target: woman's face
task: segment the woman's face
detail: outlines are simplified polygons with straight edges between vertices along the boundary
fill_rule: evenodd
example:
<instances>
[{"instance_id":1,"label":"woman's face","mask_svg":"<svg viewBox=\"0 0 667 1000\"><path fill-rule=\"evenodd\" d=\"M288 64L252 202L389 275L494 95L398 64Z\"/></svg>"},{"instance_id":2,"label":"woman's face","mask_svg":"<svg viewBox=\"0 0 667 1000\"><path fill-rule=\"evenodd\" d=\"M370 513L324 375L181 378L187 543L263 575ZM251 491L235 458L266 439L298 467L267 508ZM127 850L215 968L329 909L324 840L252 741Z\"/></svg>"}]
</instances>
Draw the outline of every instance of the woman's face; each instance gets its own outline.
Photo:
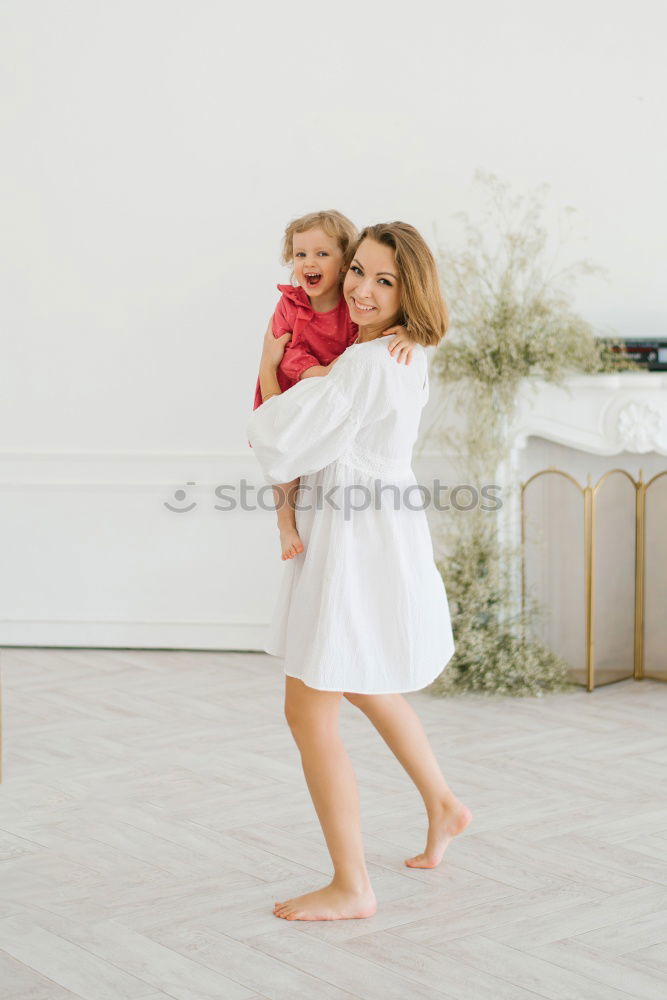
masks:
<instances>
[{"instance_id":1,"label":"woman's face","mask_svg":"<svg viewBox=\"0 0 667 1000\"><path fill-rule=\"evenodd\" d=\"M345 278L343 292L352 320L361 327L370 327L384 330L395 324L400 313L401 291L394 249L367 237L360 245Z\"/></svg>"}]
</instances>

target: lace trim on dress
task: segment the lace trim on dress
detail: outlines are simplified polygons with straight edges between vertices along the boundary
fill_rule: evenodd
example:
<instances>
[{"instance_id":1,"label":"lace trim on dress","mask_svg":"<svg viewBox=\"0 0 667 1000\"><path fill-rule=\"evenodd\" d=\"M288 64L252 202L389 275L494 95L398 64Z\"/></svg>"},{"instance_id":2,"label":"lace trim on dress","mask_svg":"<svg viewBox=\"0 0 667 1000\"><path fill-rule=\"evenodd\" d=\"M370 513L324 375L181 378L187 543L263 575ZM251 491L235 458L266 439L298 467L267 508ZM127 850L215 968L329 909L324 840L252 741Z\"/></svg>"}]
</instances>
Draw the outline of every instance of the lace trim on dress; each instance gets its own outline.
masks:
<instances>
[{"instance_id":1,"label":"lace trim on dress","mask_svg":"<svg viewBox=\"0 0 667 1000\"><path fill-rule=\"evenodd\" d=\"M368 452L354 444L337 460L341 463L371 475L387 475L391 476L404 475L408 476L412 475L412 468L410 462L403 459L395 459Z\"/></svg>"}]
</instances>

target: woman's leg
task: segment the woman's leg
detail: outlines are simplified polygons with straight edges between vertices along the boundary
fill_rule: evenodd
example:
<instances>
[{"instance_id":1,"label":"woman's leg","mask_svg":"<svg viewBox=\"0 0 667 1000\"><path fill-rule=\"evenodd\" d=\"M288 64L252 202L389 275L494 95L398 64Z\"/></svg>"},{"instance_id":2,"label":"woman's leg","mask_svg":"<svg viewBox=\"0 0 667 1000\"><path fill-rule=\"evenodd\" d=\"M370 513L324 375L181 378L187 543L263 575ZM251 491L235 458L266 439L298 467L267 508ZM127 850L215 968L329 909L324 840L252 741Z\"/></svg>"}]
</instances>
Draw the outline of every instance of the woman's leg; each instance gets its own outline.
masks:
<instances>
[{"instance_id":1,"label":"woman's leg","mask_svg":"<svg viewBox=\"0 0 667 1000\"><path fill-rule=\"evenodd\" d=\"M470 810L455 796L446 782L419 718L409 702L400 694L370 695L346 693L345 697L368 717L416 785L424 800L429 822L426 848L423 852L405 861L409 867L433 868L439 864L450 840L465 829L472 817Z\"/></svg>"},{"instance_id":2,"label":"woman's leg","mask_svg":"<svg viewBox=\"0 0 667 1000\"><path fill-rule=\"evenodd\" d=\"M281 550L281 556L283 560L292 558L305 549L299 535L296 525L295 505L300 479L296 479L287 483L279 485L274 485L273 490L274 500L280 536Z\"/></svg>"},{"instance_id":3,"label":"woman's leg","mask_svg":"<svg viewBox=\"0 0 667 1000\"><path fill-rule=\"evenodd\" d=\"M353 767L338 732L338 720L342 693L315 690L296 678L286 676L285 714L300 752L305 777L324 835L334 868L334 875L330 884L322 889L276 904L274 914L289 919L325 919L370 917L376 911L376 902L366 867L362 841L358 792Z\"/></svg>"}]
</instances>

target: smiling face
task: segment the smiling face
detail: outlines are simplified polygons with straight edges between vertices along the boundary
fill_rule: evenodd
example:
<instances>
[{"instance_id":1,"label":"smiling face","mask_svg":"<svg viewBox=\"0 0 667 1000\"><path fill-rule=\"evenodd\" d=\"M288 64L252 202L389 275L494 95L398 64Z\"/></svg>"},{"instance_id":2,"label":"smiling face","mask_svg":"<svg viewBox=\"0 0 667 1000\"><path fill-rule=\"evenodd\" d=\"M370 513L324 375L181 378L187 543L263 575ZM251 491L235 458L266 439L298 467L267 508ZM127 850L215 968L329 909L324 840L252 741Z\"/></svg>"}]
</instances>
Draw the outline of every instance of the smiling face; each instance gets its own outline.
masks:
<instances>
[{"instance_id":1,"label":"smiling face","mask_svg":"<svg viewBox=\"0 0 667 1000\"><path fill-rule=\"evenodd\" d=\"M395 260L395 252L392 248L366 237L357 249L355 256L345 278L343 293L349 309L352 320L365 330L366 337L380 333L397 322L400 313L401 301L401 285Z\"/></svg>"},{"instance_id":2,"label":"smiling face","mask_svg":"<svg viewBox=\"0 0 667 1000\"><path fill-rule=\"evenodd\" d=\"M323 303L331 299L335 299L331 307L335 305L340 293L340 283L344 267L344 257L336 239L327 235L322 229L316 228L302 233L294 233L293 242L292 263L294 275L299 285L303 287L315 307L317 302Z\"/></svg>"}]
</instances>

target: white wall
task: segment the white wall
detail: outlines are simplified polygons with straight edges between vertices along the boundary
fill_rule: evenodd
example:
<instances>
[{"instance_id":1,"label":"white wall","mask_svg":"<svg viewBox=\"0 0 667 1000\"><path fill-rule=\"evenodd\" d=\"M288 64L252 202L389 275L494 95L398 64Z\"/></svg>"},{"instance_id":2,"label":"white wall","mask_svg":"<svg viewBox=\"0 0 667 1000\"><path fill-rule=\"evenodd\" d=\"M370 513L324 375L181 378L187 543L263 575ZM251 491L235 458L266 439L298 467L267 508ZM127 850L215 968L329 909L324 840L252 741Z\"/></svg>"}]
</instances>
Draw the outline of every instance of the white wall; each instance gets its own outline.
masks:
<instances>
[{"instance_id":1,"label":"white wall","mask_svg":"<svg viewBox=\"0 0 667 1000\"><path fill-rule=\"evenodd\" d=\"M592 279L579 291L578 308L600 328L628 335L666 333L664 210L665 8L661 0L561 0L559 4L490 0L283 5L161 0L4 0L0 5L0 57L4 70L2 185L2 368L0 388L1 516L4 562L0 641L258 647L281 566L271 515L227 515L209 508L212 487L257 472L243 430L252 401L261 334L285 274L277 264L281 230L290 216L334 205L360 223L400 217L446 242L458 238L452 212L478 208L471 180L477 166L496 173L523 193L547 181L553 222L564 204L579 209L571 252L608 267L609 280ZM169 514L161 504L189 480L201 505L190 515Z\"/></svg>"}]
</instances>

